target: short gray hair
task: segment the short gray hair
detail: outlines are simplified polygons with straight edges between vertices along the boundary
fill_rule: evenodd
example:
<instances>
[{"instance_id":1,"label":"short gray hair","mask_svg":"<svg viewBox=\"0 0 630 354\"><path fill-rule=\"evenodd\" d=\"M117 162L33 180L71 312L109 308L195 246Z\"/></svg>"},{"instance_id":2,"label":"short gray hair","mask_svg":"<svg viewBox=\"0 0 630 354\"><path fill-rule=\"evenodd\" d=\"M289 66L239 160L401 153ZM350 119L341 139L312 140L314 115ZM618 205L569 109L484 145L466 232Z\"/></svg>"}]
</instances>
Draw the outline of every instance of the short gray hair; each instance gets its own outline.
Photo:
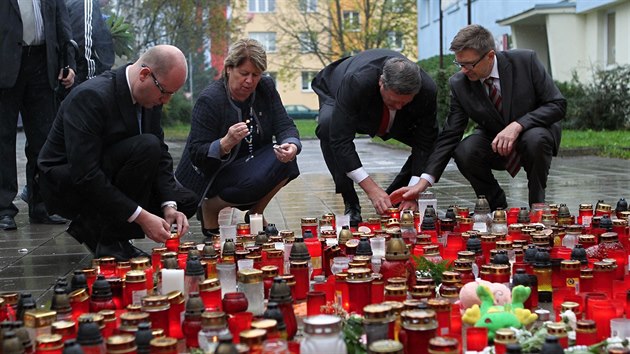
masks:
<instances>
[{"instance_id":1,"label":"short gray hair","mask_svg":"<svg viewBox=\"0 0 630 354\"><path fill-rule=\"evenodd\" d=\"M479 25L473 24L474 25L469 25L461 29L454 38L451 43L450 50L456 53L466 49L472 49L478 52L478 54L483 54L495 49L495 43L494 38L491 32L485 28Z\"/></svg>"},{"instance_id":2,"label":"short gray hair","mask_svg":"<svg viewBox=\"0 0 630 354\"><path fill-rule=\"evenodd\" d=\"M222 73L223 77L227 77L227 67L237 67L243 64L248 59L261 73L265 71L267 67L267 60L266 53L261 43L254 39L248 38L244 38L236 41L230 48L227 56L224 61L224 67Z\"/></svg>"},{"instance_id":3,"label":"short gray hair","mask_svg":"<svg viewBox=\"0 0 630 354\"><path fill-rule=\"evenodd\" d=\"M383 72L381 76L381 81L385 89L391 90L401 95L414 94L414 95L420 91L422 84L420 69L418 65L407 58L401 57L393 57L386 61L383 67Z\"/></svg>"}]
</instances>

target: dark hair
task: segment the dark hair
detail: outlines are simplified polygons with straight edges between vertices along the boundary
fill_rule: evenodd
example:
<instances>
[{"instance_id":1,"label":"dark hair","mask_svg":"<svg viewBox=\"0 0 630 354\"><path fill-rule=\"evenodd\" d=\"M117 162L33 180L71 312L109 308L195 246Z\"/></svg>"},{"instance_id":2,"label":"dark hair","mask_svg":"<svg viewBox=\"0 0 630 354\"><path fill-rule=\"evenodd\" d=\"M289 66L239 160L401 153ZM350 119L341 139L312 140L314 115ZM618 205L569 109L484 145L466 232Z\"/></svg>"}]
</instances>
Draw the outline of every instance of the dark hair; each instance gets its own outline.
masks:
<instances>
[{"instance_id":1,"label":"dark hair","mask_svg":"<svg viewBox=\"0 0 630 354\"><path fill-rule=\"evenodd\" d=\"M261 43L254 39L248 38L244 38L236 41L230 48L227 56L224 61L224 67L222 75L227 78L227 67L237 67L244 63L248 59L261 73L265 71L267 67L267 60L266 53Z\"/></svg>"},{"instance_id":2,"label":"dark hair","mask_svg":"<svg viewBox=\"0 0 630 354\"><path fill-rule=\"evenodd\" d=\"M420 70L419 66L415 63L404 57L395 57L387 60L383 67L383 72L381 76L381 81L385 89L391 90L399 94L405 95L410 94L415 94L420 91L422 84Z\"/></svg>"},{"instance_id":3,"label":"dark hair","mask_svg":"<svg viewBox=\"0 0 630 354\"><path fill-rule=\"evenodd\" d=\"M485 28L479 25L473 24L474 25L469 25L461 29L455 36L450 45L450 50L456 53L466 49L472 49L476 51L480 54L486 53L495 48L495 42L492 33Z\"/></svg>"}]
</instances>

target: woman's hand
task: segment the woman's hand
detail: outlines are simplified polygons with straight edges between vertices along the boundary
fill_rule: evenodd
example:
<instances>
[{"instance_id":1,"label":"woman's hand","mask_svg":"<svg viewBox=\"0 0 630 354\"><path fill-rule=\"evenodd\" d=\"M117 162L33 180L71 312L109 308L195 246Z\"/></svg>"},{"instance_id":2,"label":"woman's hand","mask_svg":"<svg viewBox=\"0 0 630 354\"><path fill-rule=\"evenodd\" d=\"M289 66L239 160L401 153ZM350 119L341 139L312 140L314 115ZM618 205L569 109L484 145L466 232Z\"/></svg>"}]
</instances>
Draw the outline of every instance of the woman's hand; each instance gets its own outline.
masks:
<instances>
[{"instance_id":1,"label":"woman's hand","mask_svg":"<svg viewBox=\"0 0 630 354\"><path fill-rule=\"evenodd\" d=\"M248 126L245 122L239 122L229 127L228 131L224 137L220 141L221 148L223 153L226 154L239 143L243 139L250 134Z\"/></svg>"},{"instance_id":2,"label":"woman's hand","mask_svg":"<svg viewBox=\"0 0 630 354\"><path fill-rule=\"evenodd\" d=\"M284 163L286 163L294 160L298 150L296 145L289 143L285 143L280 145L274 145L274 152L278 160Z\"/></svg>"}]
</instances>

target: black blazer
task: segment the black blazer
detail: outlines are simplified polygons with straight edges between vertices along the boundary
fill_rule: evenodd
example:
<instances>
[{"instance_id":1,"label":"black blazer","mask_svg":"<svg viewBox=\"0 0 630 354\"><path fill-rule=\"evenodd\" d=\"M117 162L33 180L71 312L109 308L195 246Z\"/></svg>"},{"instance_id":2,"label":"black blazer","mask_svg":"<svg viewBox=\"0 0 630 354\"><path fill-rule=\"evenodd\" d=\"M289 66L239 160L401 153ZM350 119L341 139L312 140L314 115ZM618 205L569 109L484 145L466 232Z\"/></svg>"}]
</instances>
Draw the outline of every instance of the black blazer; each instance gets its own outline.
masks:
<instances>
[{"instance_id":1,"label":"black blazer","mask_svg":"<svg viewBox=\"0 0 630 354\"><path fill-rule=\"evenodd\" d=\"M516 120L526 130L536 127L544 127L550 130L554 139L555 146L553 154L557 154L561 137L561 129L559 121L564 118L566 110L566 101L532 50L513 50L496 53L501 88L503 115L501 116L490 100L481 81L470 81L461 71L450 77L451 99L449 114L432 153L428 160L425 172L435 177L437 183L453 152L461 140L470 119L478 124L478 131L491 137L495 136L509 124Z\"/></svg>"},{"instance_id":2,"label":"black blazer","mask_svg":"<svg viewBox=\"0 0 630 354\"><path fill-rule=\"evenodd\" d=\"M373 137L377 134L381 120L384 104L380 94L379 81L385 61L393 57L404 57L398 52L382 49L365 50L352 57L344 58L330 64L316 75L312 83L312 87L319 97L320 105L327 104L334 106L333 115L330 125L330 143L338 165L347 172L357 169L362 165L353 143L356 133L367 134ZM436 138L438 131L436 116L436 104L437 88L430 76L421 70L422 87L411 102L398 111L390 131L383 139L394 138L412 147L412 171L421 171Z\"/></svg>"},{"instance_id":3,"label":"black blazer","mask_svg":"<svg viewBox=\"0 0 630 354\"><path fill-rule=\"evenodd\" d=\"M38 166L43 174L55 166L68 165L76 190L84 196L92 206L97 206L100 210L121 220L129 218L139 205L129 198L113 185L103 171L101 165L102 153L115 144L140 133L136 107L133 103L125 74L126 65L113 71L108 71L74 88L63 102L51 129L48 138L39 155ZM163 130L160 123L161 113L161 105L150 109L142 109L142 133L155 135L160 142L161 150L161 158L159 166L159 173L155 180L154 193L163 201L176 200L175 192L176 186L173 174L173 162L167 146L164 142Z\"/></svg>"},{"instance_id":4,"label":"black blazer","mask_svg":"<svg viewBox=\"0 0 630 354\"><path fill-rule=\"evenodd\" d=\"M1 0L0 5L0 89L14 87L20 70L23 39L23 27L19 7L17 0ZM67 11L64 0L41 0L41 9L44 25L48 70L47 75L51 89L56 88L60 65L60 58L63 47L72 37ZM76 71L74 51L69 45L67 52L68 64Z\"/></svg>"}]
</instances>

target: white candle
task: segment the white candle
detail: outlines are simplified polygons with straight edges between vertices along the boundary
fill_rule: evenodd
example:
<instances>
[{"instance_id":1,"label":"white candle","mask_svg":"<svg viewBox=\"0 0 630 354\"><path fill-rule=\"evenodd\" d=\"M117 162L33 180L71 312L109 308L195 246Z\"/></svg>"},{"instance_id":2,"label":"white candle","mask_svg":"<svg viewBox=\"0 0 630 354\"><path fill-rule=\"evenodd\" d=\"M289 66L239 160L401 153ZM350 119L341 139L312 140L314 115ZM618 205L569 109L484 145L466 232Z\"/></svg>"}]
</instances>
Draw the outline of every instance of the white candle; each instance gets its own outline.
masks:
<instances>
[{"instance_id":1,"label":"white candle","mask_svg":"<svg viewBox=\"0 0 630 354\"><path fill-rule=\"evenodd\" d=\"M250 233L254 235L257 235L259 231L263 231L263 215L261 214L250 214Z\"/></svg>"},{"instance_id":2,"label":"white candle","mask_svg":"<svg viewBox=\"0 0 630 354\"><path fill-rule=\"evenodd\" d=\"M172 291L178 290L184 293L184 270L180 269L162 269L162 287L161 294L167 294Z\"/></svg>"}]
</instances>

